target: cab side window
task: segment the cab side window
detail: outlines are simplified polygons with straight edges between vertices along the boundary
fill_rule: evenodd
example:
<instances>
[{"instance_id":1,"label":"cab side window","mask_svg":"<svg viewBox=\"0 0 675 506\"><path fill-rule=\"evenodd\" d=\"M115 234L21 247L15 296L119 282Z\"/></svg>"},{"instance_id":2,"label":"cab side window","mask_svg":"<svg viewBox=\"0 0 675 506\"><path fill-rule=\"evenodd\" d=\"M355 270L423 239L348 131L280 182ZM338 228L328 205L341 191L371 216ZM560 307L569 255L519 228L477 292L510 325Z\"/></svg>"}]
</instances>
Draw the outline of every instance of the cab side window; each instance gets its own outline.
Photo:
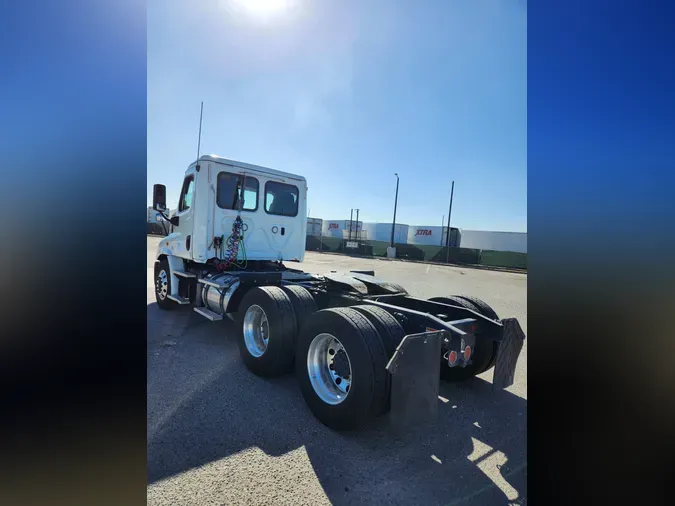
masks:
<instances>
[{"instance_id":1,"label":"cab side window","mask_svg":"<svg viewBox=\"0 0 675 506\"><path fill-rule=\"evenodd\" d=\"M184 181L180 196L179 203L179 212L185 211L191 207L193 198L194 188L194 177L195 176L191 175L186 177Z\"/></svg>"},{"instance_id":2,"label":"cab side window","mask_svg":"<svg viewBox=\"0 0 675 506\"><path fill-rule=\"evenodd\" d=\"M258 207L258 199L259 181L255 178L251 176L244 177L240 174L224 172L219 172L217 179L217 204L221 209L236 210L239 206L239 196L242 183L244 186L242 210L246 211L256 211Z\"/></svg>"},{"instance_id":3,"label":"cab side window","mask_svg":"<svg viewBox=\"0 0 675 506\"><path fill-rule=\"evenodd\" d=\"M299 191L296 186L272 181L268 181L265 185L265 212L269 214L292 217L297 216L298 212L299 198Z\"/></svg>"}]
</instances>

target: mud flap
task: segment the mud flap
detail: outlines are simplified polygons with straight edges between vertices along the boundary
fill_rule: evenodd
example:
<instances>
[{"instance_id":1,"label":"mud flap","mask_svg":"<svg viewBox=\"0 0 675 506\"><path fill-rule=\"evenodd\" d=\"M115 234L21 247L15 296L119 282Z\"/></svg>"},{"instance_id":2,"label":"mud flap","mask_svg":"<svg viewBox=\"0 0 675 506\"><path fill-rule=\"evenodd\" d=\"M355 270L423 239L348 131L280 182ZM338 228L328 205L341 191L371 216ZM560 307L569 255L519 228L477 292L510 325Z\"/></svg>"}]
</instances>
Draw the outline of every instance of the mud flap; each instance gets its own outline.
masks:
<instances>
[{"instance_id":1,"label":"mud flap","mask_svg":"<svg viewBox=\"0 0 675 506\"><path fill-rule=\"evenodd\" d=\"M386 367L391 374L391 405L389 415L389 422L395 431L402 431L412 426L435 421L437 417L438 404L441 346L443 335L441 331L406 335Z\"/></svg>"},{"instance_id":2,"label":"mud flap","mask_svg":"<svg viewBox=\"0 0 675 506\"><path fill-rule=\"evenodd\" d=\"M515 371L516 365L526 337L520 326L519 322L514 318L502 319L503 331L503 338L499 345L493 376L493 389L503 389L512 385L514 381Z\"/></svg>"}]
</instances>

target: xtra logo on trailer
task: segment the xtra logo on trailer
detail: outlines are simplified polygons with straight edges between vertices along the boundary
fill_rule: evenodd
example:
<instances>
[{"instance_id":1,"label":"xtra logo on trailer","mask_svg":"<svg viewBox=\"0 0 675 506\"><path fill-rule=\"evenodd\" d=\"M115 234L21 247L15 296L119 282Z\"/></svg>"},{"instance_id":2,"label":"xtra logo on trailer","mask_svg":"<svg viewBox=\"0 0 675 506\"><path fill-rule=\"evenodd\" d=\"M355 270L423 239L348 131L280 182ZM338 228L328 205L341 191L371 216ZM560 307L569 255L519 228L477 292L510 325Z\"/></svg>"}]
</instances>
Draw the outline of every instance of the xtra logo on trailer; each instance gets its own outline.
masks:
<instances>
[{"instance_id":1,"label":"xtra logo on trailer","mask_svg":"<svg viewBox=\"0 0 675 506\"><path fill-rule=\"evenodd\" d=\"M432 230L428 229L417 229L415 235L418 236L432 236Z\"/></svg>"},{"instance_id":2,"label":"xtra logo on trailer","mask_svg":"<svg viewBox=\"0 0 675 506\"><path fill-rule=\"evenodd\" d=\"M339 224L337 223L329 223L328 229L339 229Z\"/></svg>"}]
</instances>

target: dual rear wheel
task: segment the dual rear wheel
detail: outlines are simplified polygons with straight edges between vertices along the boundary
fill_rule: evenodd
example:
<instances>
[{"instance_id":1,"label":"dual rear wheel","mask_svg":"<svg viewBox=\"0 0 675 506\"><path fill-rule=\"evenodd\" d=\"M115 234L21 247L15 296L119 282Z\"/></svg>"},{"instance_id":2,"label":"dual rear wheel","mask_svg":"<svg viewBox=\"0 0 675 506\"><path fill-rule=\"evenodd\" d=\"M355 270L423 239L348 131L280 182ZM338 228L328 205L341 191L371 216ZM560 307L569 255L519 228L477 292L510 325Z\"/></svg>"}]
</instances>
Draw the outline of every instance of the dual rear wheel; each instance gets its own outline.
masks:
<instances>
[{"instance_id":1,"label":"dual rear wheel","mask_svg":"<svg viewBox=\"0 0 675 506\"><path fill-rule=\"evenodd\" d=\"M240 306L243 315L239 348L245 364L255 374L268 377L288 373L294 368L303 398L315 417L334 430L355 429L370 419L388 411L391 387L391 376L385 367L405 334L403 327L390 313L379 307L366 305L318 310L312 295L303 286L253 288L245 295ZM462 381L481 373L493 366L497 350L497 345L487 338L476 341L472 364L464 368L449 368L444 361L441 365L441 379L448 381ZM441 297L430 300L467 308L492 319L499 319L496 314L485 302L467 297Z\"/></svg>"},{"instance_id":2,"label":"dual rear wheel","mask_svg":"<svg viewBox=\"0 0 675 506\"><path fill-rule=\"evenodd\" d=\"M458 367L450 368L442 356L441 363L440 376L442 380L452 382L465 381L490 369L494 364L498 349L498 343L486 338L478 337L475 344L471 359L472 363L465 367ZM435 297L428 300L432 301L462 307L476 312L484 316L493 320L499 319L495 311L487 304L483 301L474 297L464 296L451 296L447 297Z\"/></svg>"},{"instance_id":3,"label":"dual rear wheel","mask_svg":"<svg viewBox=\"0 0 675 506\"><path fill-rule=\"evenodd\" d=\"M371 418L382 414L389 409L390 377L386 365L405 333L399 322L387 312L378 307L360 306L319 310L310 292L299 286L286 287L258 287L250 289L240 303L240 318L242 329L238 341L240 353L245 364L256 375L267 377L285 374L294 368L304 400L316 418L329 427L338 430L355 428Z\"/></svg>"},{"instance_id":4,"label":"dual rear wheel","mask_svg":"<svg viewBox=\"0 0 675 506\"><path fill-rule=\"evenodd\" d=\"M290 372L293 367L298 329L302 327L305 320L317 307L310 293L302 287L283 287L269 286L251 288L244 296L240 304L240 321L242 329L238 342L241 357L247 367L258 376L273 377Z\"/></svg>"},{"instance_id":5,"label":"dual rear wheel","mask_svg":"<svg viewBox=\"0 0 675 506\"><path fill-rule=\"evenodd\" d=\"M372 318L368 317L360 308L347 307L320 310L311 316L299 336L296 351L296 374L304 400L316 418L332 429L341 430L356 428L368 420L387 411L390 392L390 373L385 369L390 356L387 346Z\"/></svg>"}]
</instances>

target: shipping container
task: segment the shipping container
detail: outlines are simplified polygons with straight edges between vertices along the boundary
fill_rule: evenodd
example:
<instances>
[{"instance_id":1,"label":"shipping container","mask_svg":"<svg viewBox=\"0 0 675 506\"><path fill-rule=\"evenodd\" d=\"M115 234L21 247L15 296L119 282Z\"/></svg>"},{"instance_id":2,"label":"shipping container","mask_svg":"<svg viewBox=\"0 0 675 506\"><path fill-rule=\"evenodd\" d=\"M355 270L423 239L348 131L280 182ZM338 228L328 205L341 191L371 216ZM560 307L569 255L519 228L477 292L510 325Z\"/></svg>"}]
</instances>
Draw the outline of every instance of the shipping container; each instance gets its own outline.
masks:
<instances>
[{"instance_id":1,"label":"shipping container","mask_svg":"<svg viewBox=\"0 0 675 506\"><path fill-rule=\"evenodd\" d=\"M364 235L368 240L383 241L390 242L391 238L392 227L392 223L364 223L363 226ZM394 230L394 242L403 244L407 243L409 226L405 224L396 224Z\"/></svg>"},{"instance_id":2,"label":"shipping container","mask_svg":"<svg viewBox=\"0 0 675 506\"><path fill-rule=\"evenodd\" d=\"M445 246L447 233L447 227L437 226L409 226L408 233L407 243L410 244L426 245ZM456 247L459 243L458 229L451 226L450 245L452 247Z\"/></svg>"},{"instance_id":3,"label":"shipping container","mask_svg":"<svg viewBox=\"0 0 675 506\"><path fill-rule=\"evenodd\" d=\"M363 226L363 222L354 220L352 221L348 220L324 220L322 226L322 235L332 237L348 239L350 235L350 227L351 229L351 236L353 240L356 240L358 234L358 239L363 240L368 239L361 233Z\"/></svg>"},{"instance_id":4,"label":"shipping container","mask_svg":"<svg viewBox=\"0 0 675 506\"><path fill-rule=\"evenodd\" d=\"M318 236L322 235L323 220L316 218L307 218L307 235Z\"/></svg>"},{"instance_id":5,"label":"shipping container","mask_svg":"<svg viewBox=\"0 0 675 506\"><path fill-rule=\"evenodd\" d=\"M460 246L463 248L469 248L487 250L527 253L527 232L512 232L478 231L461 229L461 235Z\"/></svg>"}]
</instances>

